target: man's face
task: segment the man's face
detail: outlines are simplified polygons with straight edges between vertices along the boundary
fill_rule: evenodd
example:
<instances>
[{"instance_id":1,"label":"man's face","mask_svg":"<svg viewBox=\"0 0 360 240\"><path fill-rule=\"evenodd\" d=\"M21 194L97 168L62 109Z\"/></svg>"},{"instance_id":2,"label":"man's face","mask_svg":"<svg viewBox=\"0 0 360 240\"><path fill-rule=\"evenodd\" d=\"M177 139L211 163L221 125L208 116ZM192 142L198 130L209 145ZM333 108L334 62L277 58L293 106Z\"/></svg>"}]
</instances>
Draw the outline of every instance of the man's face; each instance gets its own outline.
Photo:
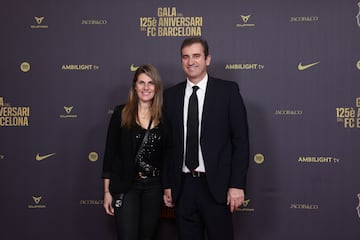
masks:
<instances>
[{"instance_id":1,"label":"man's face","mask_svg":"<svg viewBox=\"0 0 360 240\"><path fill-rule=\"evenodd\" d=\"M206 70L207 68L210 64L211 59L210 55L205 59L204 51L202 45L199 43L194 43L194 44L184 47L181 52L181 58L183 71L184 71L188 79L195 84L202 80L206 74Z\"/></svg>"}]
</instances>

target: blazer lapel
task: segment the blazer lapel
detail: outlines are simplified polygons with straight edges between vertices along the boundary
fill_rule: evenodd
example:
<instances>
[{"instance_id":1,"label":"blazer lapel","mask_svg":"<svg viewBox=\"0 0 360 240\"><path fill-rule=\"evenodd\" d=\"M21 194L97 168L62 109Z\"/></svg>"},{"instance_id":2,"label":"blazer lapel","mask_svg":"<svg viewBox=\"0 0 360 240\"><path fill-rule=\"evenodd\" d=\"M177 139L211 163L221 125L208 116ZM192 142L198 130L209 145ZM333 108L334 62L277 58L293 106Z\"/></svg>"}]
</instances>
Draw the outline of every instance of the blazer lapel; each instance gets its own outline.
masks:
<instances>
[{"instance_id":1,"label":"blazer lapel","mask_svg":"<svg viewBox=\"0 0 360 240\"><path fill-rule=\"evenodd\" d=\"M175 101L174 102L174 108L176 116L176 126L178 130L178 131L182 131L180 133L182 145L184 141L184 117L183 113L184 109L184 100L186 84L186 81L179 85L178 86L177 91L175 95L176 97Z\"/></svg>"},{"instance_id":2,"label":"blazer lapel","mask_svg":"<svg viewBox=\"0 0 360 240\"><path fill-rule=\"evenodd\" d=\"M207 85L206 89L206 93L205 95L203 109L201 125L201 134L200 138L202 138L206 124L207 124L208 120L212 115L211 110L212 103L215 99L216 102L216 87L214 86L214 82L212 78L209 76Z\"/></svg>"}]
</instances>

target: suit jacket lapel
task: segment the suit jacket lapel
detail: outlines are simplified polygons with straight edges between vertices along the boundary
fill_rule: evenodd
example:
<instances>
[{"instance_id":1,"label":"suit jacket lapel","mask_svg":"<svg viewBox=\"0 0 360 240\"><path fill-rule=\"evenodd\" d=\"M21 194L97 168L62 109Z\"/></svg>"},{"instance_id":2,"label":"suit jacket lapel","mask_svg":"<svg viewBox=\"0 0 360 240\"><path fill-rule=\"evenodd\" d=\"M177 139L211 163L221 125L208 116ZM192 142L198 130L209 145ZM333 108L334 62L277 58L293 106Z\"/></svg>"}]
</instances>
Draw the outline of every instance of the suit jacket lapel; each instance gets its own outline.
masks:
<instances>
[{"instance_id":1,"label":"suit jacket lapel","mask_svg":"<svg viewBox=\"0 0 360 240\"><path fill-rule=\"evenodd\" d=\"M208 80L204 101L202 117L201 126L201 136L199 137L202 137L204 132L205 127L204 127L207 123L208 120L211 116L211 107L213 103L212 103L216 98L216 89L214 86L214 82L213 80L209 75Z\"/></svg>"},{"instance_id":2,"label":"suit jacket lapel","mask_svg":"<svg viewBox=\"0 0 360 240\"><path fill-rule=\"evenodd\" d=\"M186 81L179 85L179 86L177 90L178 91L176 95L177 97L174 103L175 105L175 110L177 122L177 129L182 132L180 132L180 136L182 137L182 145L184 141L184 117L183 113L184 109L184 100L186 85Z\"/></svg>"}]
</instances>

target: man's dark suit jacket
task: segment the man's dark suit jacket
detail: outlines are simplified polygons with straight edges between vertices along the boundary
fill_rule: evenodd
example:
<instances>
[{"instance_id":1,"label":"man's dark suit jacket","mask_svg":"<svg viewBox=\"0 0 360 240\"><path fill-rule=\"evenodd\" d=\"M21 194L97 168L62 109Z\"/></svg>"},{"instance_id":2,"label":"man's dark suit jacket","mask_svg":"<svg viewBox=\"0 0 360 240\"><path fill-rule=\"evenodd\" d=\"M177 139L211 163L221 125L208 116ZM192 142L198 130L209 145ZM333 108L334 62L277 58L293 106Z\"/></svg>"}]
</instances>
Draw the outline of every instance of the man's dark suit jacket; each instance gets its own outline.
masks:
<instances>
[{"instance_id":1,"label":"man's dark suit jacket","mask_svg":"<svg viewBox=\"0 0 360 240\"><path fill-rule=\"evenodd\" d=\"M205 96L202 117L200 143L204 160L207 181L210 191L218 203L222 203L226 202L227 196L227 192L230 187L244 189L245 191L247 173L249 158L249 150L248 129L246 111L237 83L218 79L209 76ZM184 151L184 130L183 115L184 97L186 85L186 80L166 90L164 94L164 110L165 120L169 129L168 146L164 160L163 183L165 188L171 188L173 201L176 202L181 190L182 170Z\"/></svg>"}]
</instances>

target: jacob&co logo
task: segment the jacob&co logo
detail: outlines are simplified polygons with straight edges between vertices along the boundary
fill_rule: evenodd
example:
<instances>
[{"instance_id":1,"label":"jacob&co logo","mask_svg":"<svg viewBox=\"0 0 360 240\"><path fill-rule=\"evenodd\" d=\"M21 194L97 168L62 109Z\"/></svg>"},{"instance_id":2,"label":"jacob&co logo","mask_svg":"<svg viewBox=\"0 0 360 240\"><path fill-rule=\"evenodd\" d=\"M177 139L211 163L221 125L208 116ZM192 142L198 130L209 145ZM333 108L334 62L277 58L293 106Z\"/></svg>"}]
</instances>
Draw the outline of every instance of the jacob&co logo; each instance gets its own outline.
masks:
<instances>
[{"instance_id":1,"label":"jacob&co logo","mask_svg":"<svg viewBox=\"0 0 360 240\"><path fill-rule=\"evenodd\" d=\"M303 114L303 110L299 109L277 109L274 111L274 115L281 116L301 116Z\"/></svg>"},{"instance_id":2,"label":"jacob&co logo","mask_svg":"<svg viewBox=\"0 0 360 240\"><path fill-rule=\"evenodd\" d=\"M291 203L290 205L290 209L301 210L317 210L321 207L317 204L301 203Z\"/></svg>"},{"instance_id":3,"label":"jacob&co logo","mask_svg":"<svg viewBox=\"0 0 360 240\"><path fill-rule=\"evenodd\" d=\"M35 16L34 18L36 25L31 25L30 28L35 29L44 29L48 28L48 25L45 25L43 24L45 17L41 16L42 17Z\"/></svg>"},{"instance_id":4,"label":"jacob&co logo","mask_svg":"<svg viewBox=\"0 0 360 240\"><path fill-rule=\"evenodd\" d=\"M107 24L107 20L103 19L83 19L81 22L82 25L105 25Z\"/></svg>"},{"instance_id":5,"label":"jacob&co logo","mask_svg":"<svg viewBox=\"0 0 360 240\"><path fill-rule=\"evenodd\" d=\"M87 199L83 199L81 200L80 201L80 205L101 205L103 204L103 200Z\"/></svg>"},{"instance_id":6,"label":"jacob&co logo","mask_svg":"<svg viewBox=\"0 0 360 240\"><path fill-rule=\"evenodd\" d=\"M290 22L315 22L319 21L319 17L317 16L293 16L291 17L290 18Z\"/></svg>"},{"instance_id":7,"label":"jacob&co logo","mask_svg":"<svg viewBox=\"0 0 360 240\"><path fill-rule=\"evenodd\" d=\"M46 205L40 204L41 200L42 200L42 196L32 196L33 202L35 204L29 204L28 207L30 209L41 209L46 208Z\"/></svg>"}]
</instances>

